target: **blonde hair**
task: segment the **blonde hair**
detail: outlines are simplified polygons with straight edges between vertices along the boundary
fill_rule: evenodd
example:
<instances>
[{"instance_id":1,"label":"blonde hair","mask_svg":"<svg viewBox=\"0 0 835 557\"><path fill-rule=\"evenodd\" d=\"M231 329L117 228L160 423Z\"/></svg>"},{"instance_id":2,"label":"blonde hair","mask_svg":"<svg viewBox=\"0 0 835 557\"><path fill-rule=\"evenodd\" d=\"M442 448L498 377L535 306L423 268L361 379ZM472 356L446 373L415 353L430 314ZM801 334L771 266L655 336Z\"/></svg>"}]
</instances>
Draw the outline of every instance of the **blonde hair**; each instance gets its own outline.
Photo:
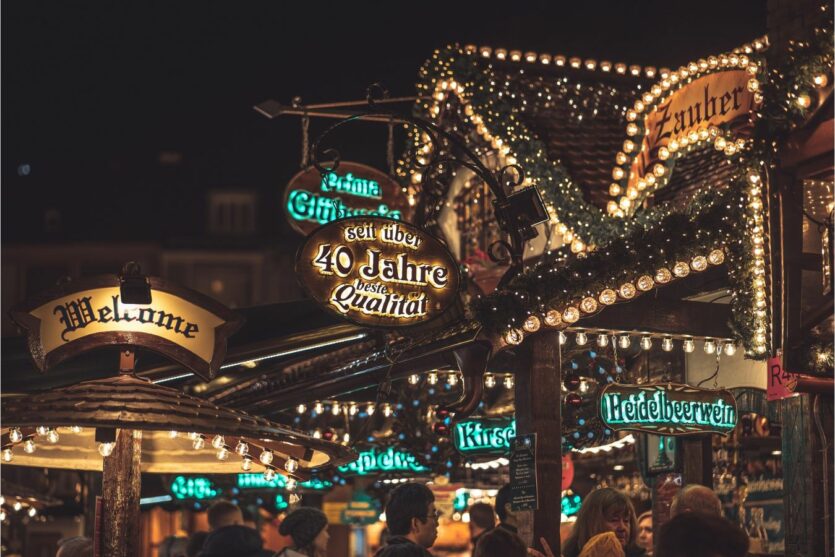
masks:
<instances>
[{"instance_id":1,"label":"blonde hair","mask_svg":"<svg viewBox=\"0 0 835 557\"><path fill-rule=\"evenodd\" d=\"M629 498L613 488L599 488L589 493L583 502L571 533L563 545L563 553L568 557L575 556L579 554L585 544L594 536L608 531L607 518L613 512L625 512L629 515L630 529L627 547L634 547L637 534L637 523L634 508Z\"/></svg>"}]
</instances>

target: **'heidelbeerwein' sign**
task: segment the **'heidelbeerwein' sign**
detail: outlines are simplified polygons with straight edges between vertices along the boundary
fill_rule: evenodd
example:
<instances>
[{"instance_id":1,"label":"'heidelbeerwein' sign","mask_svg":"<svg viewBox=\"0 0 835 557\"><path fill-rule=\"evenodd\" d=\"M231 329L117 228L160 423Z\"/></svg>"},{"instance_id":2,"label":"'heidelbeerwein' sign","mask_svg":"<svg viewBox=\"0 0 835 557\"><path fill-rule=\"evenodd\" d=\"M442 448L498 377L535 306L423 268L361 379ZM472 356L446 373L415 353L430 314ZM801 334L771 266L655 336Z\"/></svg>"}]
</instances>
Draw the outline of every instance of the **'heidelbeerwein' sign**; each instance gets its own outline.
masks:
<instances>
[{"instance_id":1,"label":"'heidelbeerwein' sign","mask_svg":"<svg viewBox=\"0 0 835 557\"><path fill-rule=\"evenodd\" d=\"M407 326L427 321L441 314L456 298L459 286L459 276L456 262L443 244L422 230L406 223L375 217L342 219L320 228L309 236L299 252L296 263L296 273L302 285L318 302L337 314L360 325L388 327Z\"/></svg>"},{"instance_id":2,"label":"'heidelbeerwein' sign","mask_svg":"<svg viewBox=\"0 0 835 557\"><path fill-rule=\"evenodd\" d=\"M285 191L284 208L291 226L303 235L307 235L319 226L341 218L367 216L377 216L400 220L407 218L408 205L399 184L385 173L365 165L349 162L340 162L335 171L323 175L313 166L299 173L292 178Z\"/></svg>"},{"instance_id":3,"label":"'heidelbeerwein' sign","mask_svg":"<svg viewBox=\"0 0 835 557\"><path fill-rule=\"evenodd\" d=\"M484 418L478 419L463 420L455 424L453 432L455 449L463 454L472 455L501 455L510 453L511 441L516 435L516 427L515 420L508 418Z\"/></svg>"},{"instance_id":4,"label":"'heidelbeerwein' sign","mask_svg":"<svg viewBox=\"0 0 835 557\"><path fill-rule=\"evenodd\" d=\"M408 472L414 473L429 472L428 468L419 463L416 457L409 452L397 450L394 446L380 451L374 448L359 453L357 460L338 468L339 472L346 474L367 475L371 474L397 472L401 473Z\"/></svg>"},{"instance_id":5,"label":"'heidelbeerwein' sign","mask_svg":"<svg viewBox=\"0 0 835 557\"><path fill-rule=\"evenodd\" d=\"M672 94L666 102L660 104L645 116L644 125L646 133L640 146L636 150L638 155L633 162L628 186L636 186L638 179L643 178L655 163L660 162L658 152L661 147L666 147L672 139L686 136L692 131L698 131L712 126L723 127L747 127L750 113L754 107L754 94L747 89L747 83L751 76L744 70L729 70L703 76L684 86Z\"/></svg>"},{"instance_id":6,"label":"'heidelbeerwein' sign","mask_svg":"<svg viewBox=\"0 0 835 557\"><path fill-rule=\"evenodd\" d=\"M155 351L180 363L206 379L211 379L225 357L227 337L241 327L242 319L221 304L196 292L179 287L157 277L148 277L151 294L151 304L127 304L122 299L119 276L105 275L67 283L12 311L12 318L27 331L30 351L38 368L44 371L77 354L100 347L114 345L135 345Z\"/></svg>"},{"instance_id":7,"label":"'heidelbeerwein' sign","mask_svg":"<svg viewBox=\"0 0 835 557\"><path fill-rule=\"evenodd\" d=\"M737 420L736 400L728 390L713 390L697 388L686 385L666 383L641 385L610 384L602 391L599 402L601 418L607 426L614 430L628 430L667 435L678 435L704 433L714 433L727 434L736 426Z\"/></svg>"}]
</instances>

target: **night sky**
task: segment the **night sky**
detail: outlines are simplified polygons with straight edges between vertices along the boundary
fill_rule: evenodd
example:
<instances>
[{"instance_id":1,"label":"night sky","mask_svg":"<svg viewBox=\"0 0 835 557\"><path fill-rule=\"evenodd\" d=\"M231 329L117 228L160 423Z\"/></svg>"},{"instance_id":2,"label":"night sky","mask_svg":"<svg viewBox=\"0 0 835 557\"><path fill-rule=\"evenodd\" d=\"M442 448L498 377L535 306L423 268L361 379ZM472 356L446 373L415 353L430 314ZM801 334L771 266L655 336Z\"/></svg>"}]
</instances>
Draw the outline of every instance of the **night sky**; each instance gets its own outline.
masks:
<instances>
[{"instance_id":1,"label":"night sky","mask_svg":"<svg viewBox=\"0 0 835 557\"><path fill-rule=\"evenodd\" d=\"M363 98L366 85L380 81L396 96L413 94L418 68L434 49L455 42L671 67L739 45L765 33L765 1L747 1L473 2L201 2L45 2L14 0L2 5L2 180L2 242L130 239L152 241L186 230L199 235L206 189L226 187L255 189L263 193L265 219L283 219L278 199L287 180L299 169L300 123L296 116L269 121L252 110L253 105L270 98L285 102L298 95L310 103ZM356 125L348 143L340 145L344 157L385 167L385 126ZM48 208L61 211L62 227L58 234L43 236L43 214ZM161 151L179 151L184 157L179 166L160 165ZM267 226L274 239L287 229ZM320 121L312 124L312 137L325 125Z\"/></svg>"}]
</instances>

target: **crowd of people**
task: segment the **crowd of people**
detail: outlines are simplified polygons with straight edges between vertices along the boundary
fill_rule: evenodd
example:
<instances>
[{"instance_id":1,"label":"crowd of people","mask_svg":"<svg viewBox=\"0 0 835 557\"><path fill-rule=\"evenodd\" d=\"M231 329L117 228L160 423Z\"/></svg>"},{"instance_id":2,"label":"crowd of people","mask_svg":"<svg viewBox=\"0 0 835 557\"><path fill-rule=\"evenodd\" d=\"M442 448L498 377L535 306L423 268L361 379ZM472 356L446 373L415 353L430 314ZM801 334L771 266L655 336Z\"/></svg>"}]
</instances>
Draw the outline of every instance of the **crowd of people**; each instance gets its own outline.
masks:
<instances>
[{"instance_id":1,"label":"crowd of people","mask_svg":"<svg viewBox=\"0 0 835 557\"><path fill-rule=\"evenodd\" d=\"M637 557L745 557L749 544L748 536L737 526L722 517L721 501L711 489L700 485L685 486L675 496L670 507L670 519L661 527L657 541L653 539L652 512L645 512L638 517L629 498L613 488L598 488L586 496L570 534L556 554L543 537L540 549L528 547L517 533L522 517L512 509L509 484L498 491L494 507L484 503L476 503L469 508L469 525L474 557ZM278 553L264 549L261 536L237 505L227 501L218 501L209 508L207 515L210 531L193 533L190 537L168 537L158 548L158 557L326 557L329 536L327 518L323 512L315 508L301 507L288 514L279 526L279 533L290 538L293 542ZM436 509L433 492L420 482L398 485L390 494L385 509L387 539L374 557L431 557L429 550L437 540L440 512ZM56 557L92 557L93 545L89 538L78 537L66 540L60 546Z\"/></svg>"}]
</instances>

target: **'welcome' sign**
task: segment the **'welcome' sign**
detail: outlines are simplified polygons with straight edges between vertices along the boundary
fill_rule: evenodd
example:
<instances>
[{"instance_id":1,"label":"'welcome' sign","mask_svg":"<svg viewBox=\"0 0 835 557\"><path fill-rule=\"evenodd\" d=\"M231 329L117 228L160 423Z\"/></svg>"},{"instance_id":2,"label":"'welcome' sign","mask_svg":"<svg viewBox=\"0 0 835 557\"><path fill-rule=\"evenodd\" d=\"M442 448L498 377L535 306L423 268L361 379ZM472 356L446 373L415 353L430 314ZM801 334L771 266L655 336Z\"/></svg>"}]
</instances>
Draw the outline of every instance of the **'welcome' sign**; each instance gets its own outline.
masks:
<instances>
[{"instance_id":1,"label":"'welcome' sign","mask_svg":"<svg viewBox=\"0 0 835 557\"><path fill-rule=\"evenodd\" d=\"M736 426L737 420L736 400L728 390L713 390L697 388L686 385L667 383L639 385L610 384L602 391L599 401L600 415L605 424L613 430L628 430L667 435L680 435L704 433L714 433L727 434Z\"/></svg>"},{"instance_id":2,"label":"'welcome' sign","mask_svg":"<svg viewBox=\"0 0 835 557\"><path fill-rule=\"evenodd\" d=\"M69 283L45 293L32 302L12 311L12 318L28 332L30 351L38 368L43 371L76 354L99 347L113 345L133 345L153 350L182 364L207 380L212 377L225 357L227 337L241 326L243 320L221 304L196 292L179 287L159 278L148 277L152 301L148 304L132 304L123 302L118 275L106 275Z\"/></svg>"},{"instance_id":3,"label":"'welcome' sign","mask_svg":"<svg viewBox=\"0 0 835 557\"><path fill-rule=\"evenodd\" d=\"M456 298L459 286L459 275L456 262L443 244L423 230L406 223L375 217L342 219L320 228L310 235L300 250L296 262L296 273L303 287L322 305L341 316L360 325L388 327L407 326L427 321L441 314Z\"/></svg>"}]
</instances>

